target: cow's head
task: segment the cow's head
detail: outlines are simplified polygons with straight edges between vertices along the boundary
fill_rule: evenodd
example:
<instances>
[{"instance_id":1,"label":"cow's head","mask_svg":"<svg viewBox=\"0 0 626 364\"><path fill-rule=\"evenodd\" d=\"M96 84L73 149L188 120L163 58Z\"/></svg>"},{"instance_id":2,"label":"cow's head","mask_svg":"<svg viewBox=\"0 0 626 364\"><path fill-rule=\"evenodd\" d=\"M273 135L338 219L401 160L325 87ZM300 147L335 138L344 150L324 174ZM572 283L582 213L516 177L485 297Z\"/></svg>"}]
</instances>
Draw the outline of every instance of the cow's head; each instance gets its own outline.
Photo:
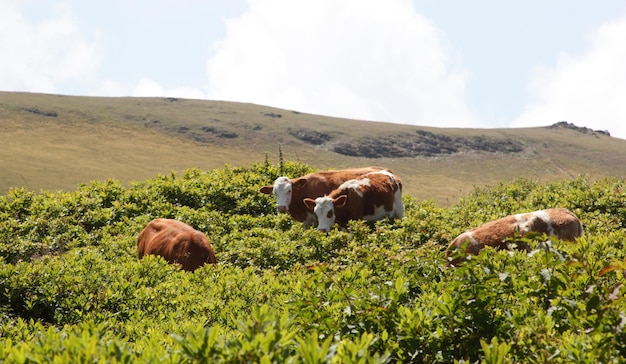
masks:
<instances>
[{"instance_id":1,"label":"cow's head","mask_svg":"<svg viewBox=\"0 0 626 364\"><path fill-rule=\"evenodd\" d=\"M317 229L327 233L335 222L336 217L335 212L335 208L345 206L347 199L347 195L341 195L334 199L328 196L320 197L315 199L305 198L303 201L306 207L316 215L318 221L318 225Z\"/></svg>"},{"instance_id":2,"label":"cow's head","mask_svg":"<svg viewBox=\"0 0 626 364\"><path fill-rule=\"evenodd\" d=\"M287 177L282 176L276 179L273 185L268 186L264 186L260 189L260 193L269 194L273 193L277 199L277 211L280 213L287 213L292 200L292 195L293 189L297 189L301 188L306 183L306 179L300 178L294 181L293 181Z\"/></svg>"}]
</instances>

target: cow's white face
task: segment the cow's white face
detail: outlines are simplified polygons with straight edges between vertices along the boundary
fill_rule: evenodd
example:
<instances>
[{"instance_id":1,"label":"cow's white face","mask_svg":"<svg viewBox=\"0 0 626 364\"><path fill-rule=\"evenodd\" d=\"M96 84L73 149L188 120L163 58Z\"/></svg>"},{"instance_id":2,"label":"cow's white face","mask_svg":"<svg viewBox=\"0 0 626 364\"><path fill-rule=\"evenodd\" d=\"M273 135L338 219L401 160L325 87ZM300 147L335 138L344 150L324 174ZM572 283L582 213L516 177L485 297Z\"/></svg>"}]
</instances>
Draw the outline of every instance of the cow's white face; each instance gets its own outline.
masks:
<instances>
[{"instance_id":1,"label":"cow's white face","mask_svg":"<svg viewBox=\"0 0 626 364\"><path fill-rule=\"evenodd\" d=\"M318 221L318 225L317 229L324 232L329 232L336 219L336 208L341 208L345 206L347 201L347 195L341 195L333 200L330 196L319 197L314 200L309 198L303 200L308 209L313 211Z\"/></svg>"},{"instance_id":2,"label":"cow's white face","mask_svg":"<svg viewBox=\"0 0 626 364\"><path fill-rule=\"evenodd\" d=\"M318 221L318 225L317 229L324 232L328 232L332 226L335 222L336 216L334 210L334 200L327 196L315 198L315 203L314 212L316 216Z\"/></svg>"},{"instance_id":3,"label":"cow's white face","mask_svg":"<svg viewBox=\"0 0 626 364\"><path fill-rule=\"evenodd\" d=\"M278 177L275 181L273 187L273 192L277 199L277 210L281 213L285 213L289 211L289 206L291 202L292 196L292 192L293 186L291 180L287 177Z\"/></svg>"}]
</instances>

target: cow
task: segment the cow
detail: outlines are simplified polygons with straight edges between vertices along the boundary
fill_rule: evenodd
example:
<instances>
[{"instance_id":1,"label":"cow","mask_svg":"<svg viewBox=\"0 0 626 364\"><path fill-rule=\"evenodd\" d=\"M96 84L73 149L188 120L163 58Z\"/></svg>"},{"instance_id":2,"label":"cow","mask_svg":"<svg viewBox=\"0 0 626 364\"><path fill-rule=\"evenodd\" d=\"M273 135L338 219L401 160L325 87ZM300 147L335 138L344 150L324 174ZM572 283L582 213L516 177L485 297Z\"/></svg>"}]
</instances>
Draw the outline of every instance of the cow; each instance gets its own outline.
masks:
<instances>
[{"instance_id":1,"label":"cow","mask_svg":"<svg viewBox=\"0 0 626 364\"><path fill-rule=\"evenodd\" d=\"M516 233L522 236L530 232L554 236L561 240L575 242L582 234L582 223L576 215L567 209L563 208L553 208L526 213L511 215L489 222L462 233L449 244L446 251L448 266L457 266L466 258L460 255L451 260L450 256L466 242L465 249L465 254L478 254L486 245L499 249L509 249L507 238L514 237ZM517 249L529 251L529 246L524 243L517 244Z\"/></svg>"},{"instance_id":2,"label":"cow","mask_svg":"<svg viewBox=\"0 0 626 364\"><path fill-rule=\"evenodd\" d=\"M207 263L216 264L216 257L211 245L203 233L194 229L189 225L180 221L172 219L157 218L149 222L147 226L142 230L138 237L137 251L139 259L143 258L146 255L151 254L160 256L170 263L175 264L179 264L182 269L186 271L193 271Z\"/></svg>"},{"instance_id":3,"label":"cow","mask_svg":"<svg viewBox=\"0 0 626 364\"><path fill-rule=\"evenodd\" d=\"M277 209L278 213L289 213L295 221L303 222L304 227L309 227L316 223L316 217L314 213L310 212L304 204L303 200L306 198L317 198L328 194L339 186L344 182L370 172L384 170L383 167L369 167L327 171L315 172L293 179L283 176L277 178L273 185L269 185L261 187L260 192L266 194L272 194L276 195L277 201Z\"/></svg>"},{"instance_id":4,"label":"cow","mask_svg":"<svg viewBox=\"0 0 626 364\"><path fill-rule=\"evenodd\" d=\"M398 177L388 170L380 170L365 174L357 178L346 181L328 195L316 198L305 198L303 201L309 211L313 212L316 216L318 221L317 229L327 233L335 222L344 230L350 220L358 220L375 221L388 217L392 219L404 217L404 205L402 199L402 182Z\"/></svg>"}]
</instances>

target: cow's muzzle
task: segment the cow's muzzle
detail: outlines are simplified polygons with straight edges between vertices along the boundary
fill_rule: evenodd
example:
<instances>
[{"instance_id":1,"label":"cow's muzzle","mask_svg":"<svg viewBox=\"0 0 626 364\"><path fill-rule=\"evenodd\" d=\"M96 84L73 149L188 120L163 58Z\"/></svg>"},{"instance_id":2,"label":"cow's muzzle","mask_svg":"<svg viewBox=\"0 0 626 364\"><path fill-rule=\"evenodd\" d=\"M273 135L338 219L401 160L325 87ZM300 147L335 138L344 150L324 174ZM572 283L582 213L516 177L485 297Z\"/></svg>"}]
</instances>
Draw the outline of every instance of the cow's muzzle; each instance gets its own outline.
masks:
<instances>
[{"instance_id":1,"label":"cow's muzzle","mask_svg":"<svg viewBox=\"0 0 626 364\"><path fill-rule=\"evenodd\" d=\"M286 206L278 206L277 209L278 212L281 213L287 213L288 211L288 207Z\"/></svg>"}]
</instances>

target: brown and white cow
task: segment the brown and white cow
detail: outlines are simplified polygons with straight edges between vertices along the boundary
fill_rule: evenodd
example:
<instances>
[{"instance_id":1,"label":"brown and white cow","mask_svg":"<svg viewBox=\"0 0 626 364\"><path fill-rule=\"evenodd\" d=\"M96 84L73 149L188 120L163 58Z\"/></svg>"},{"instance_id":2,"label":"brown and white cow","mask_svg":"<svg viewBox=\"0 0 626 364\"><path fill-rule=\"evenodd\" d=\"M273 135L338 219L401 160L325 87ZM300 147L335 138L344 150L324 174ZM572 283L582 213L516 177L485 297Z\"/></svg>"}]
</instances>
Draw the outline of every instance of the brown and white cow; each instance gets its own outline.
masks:
<instances>
[{"instance_id":1,"label":"brown and white cow","mask_svg":"<svg viewBox=\"0 0 626 364\"><path fill-rule=\"evenodd\" d=\"M574 241L582 235L582 223L576 215L567 209L561 208L554 208L519 214L511 215L486 223L461 234L450 243L446 251L449 265L457 265L464 260L463 256L450 259L451 255L467 241L465 254L478 254L486 245L499 249L508 249L508 245L505 240L517 234L523 235L529 232L543 233L556 237L561 240ZM529 247L525 244L517 245L517 249L529 251Z\"/></svg>"},{"instance_id":2,"label":"brown and white cow","mask_svg":"<svg viewBox=\"0 0 626 364\"><path fill-rule=\"evenodd\" d=\"M358 220L375 221L388 217L392 219L404 217L404 205L402 199L402 184L400 179L388 170L381 170L365 174L360 177L346 181L328 195L316 199L306 197L303 201L309 210L315 213L318 221L318 230L328 232L335 222L345 229L349 220Z\"/></svg>"},{"instance_id":3,"label":"brown and white cow","mask_svg":"<svg viewBox=\"0 0 626 364\"><path fill-rule=\"evenodd\" d=\"M203 233L196 230L188 224L176 220L170 219L159 218L151 221L141 232L138 237L137 253L140 259L149 254L158 255L162 257L171 264L179 264L183 270L189 271L193 271L206 263L216 263L216 258L211 245Z\"/></svg>"},{"instance_id":4,"label":"brown and white cow","mask_svg":"<svg viewBox=\"0 0 626 364\"><path fill-rule=\"evenodd\" d=\"M259 191L265 194L272 194L276 195L277 201L277 211L280 213L290 213L293 219L302 222L306 228L316 223L317 219L313 212L308 210L303 201L306 198L317 198L328 194L347 180L353 179L370 172L384 170L382 167L365 167L359 168L317 172L308 174L298 178L292 179L283 176L276 179L273 185L263 186Z\"/></svg>"}]
</instances>

